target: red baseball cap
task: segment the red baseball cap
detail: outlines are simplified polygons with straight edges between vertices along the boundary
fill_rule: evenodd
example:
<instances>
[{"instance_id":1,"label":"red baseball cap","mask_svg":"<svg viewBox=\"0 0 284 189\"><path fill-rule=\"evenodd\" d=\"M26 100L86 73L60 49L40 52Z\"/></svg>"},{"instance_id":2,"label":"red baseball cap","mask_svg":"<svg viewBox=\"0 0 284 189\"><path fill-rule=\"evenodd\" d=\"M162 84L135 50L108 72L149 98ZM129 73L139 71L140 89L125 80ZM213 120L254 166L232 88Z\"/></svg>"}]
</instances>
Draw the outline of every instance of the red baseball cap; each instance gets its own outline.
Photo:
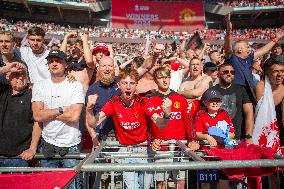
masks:
<instances>
[{"instance_id":1,"label":"red baseball cap","mask_svg":"<svg viewBox=\"0 0 284 189\"><path fill-rule=\"evenodd\" d=\"M96 54L97 51L100 50L105 51L105 52L108 57L110 54L109 50L106 44L104 43L96 43L92 52L93 55Z\"/></svg>"}]
</instances>

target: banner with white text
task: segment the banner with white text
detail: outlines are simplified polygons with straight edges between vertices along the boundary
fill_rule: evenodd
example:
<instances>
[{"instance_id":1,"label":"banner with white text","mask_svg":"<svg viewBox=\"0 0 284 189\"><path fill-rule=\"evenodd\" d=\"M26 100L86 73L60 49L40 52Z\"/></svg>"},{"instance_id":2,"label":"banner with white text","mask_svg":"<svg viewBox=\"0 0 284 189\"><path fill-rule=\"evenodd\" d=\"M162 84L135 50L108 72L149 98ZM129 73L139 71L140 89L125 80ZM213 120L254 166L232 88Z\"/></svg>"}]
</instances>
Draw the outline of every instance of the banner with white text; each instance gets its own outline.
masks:
<instances>
[{"instance_id":1,"label":"banner with white text","mask_svg":"<svg viewBox=\"0 0 284 189\"><path fill-rule=\"evenodd\" d=\"M151 1L135 0L112 0L112 27L115 28L140 29L149 30L155 30L178 31L189 31L199 29L203 29L205 20L204 9L204 1L176 2Z\"/></svg>"}]
</instances>

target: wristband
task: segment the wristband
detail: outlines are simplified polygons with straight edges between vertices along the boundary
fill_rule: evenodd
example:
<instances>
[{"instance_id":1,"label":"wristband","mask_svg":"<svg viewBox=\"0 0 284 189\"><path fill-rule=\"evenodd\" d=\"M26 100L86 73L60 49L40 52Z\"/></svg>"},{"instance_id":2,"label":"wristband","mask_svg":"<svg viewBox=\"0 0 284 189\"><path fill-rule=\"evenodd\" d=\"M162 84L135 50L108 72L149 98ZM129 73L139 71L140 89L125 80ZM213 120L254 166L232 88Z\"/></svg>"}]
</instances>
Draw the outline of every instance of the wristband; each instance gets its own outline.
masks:
<instances>
[{"instance_id":1,"label":"wristband","mask_svg":"<svg viewBox=\"0 0 284 189\"><path fill-rule=\"evenodd\" d=\"M245 139L251 139L253 137L249 134L246 134L245 137Z\"/></svg>"}]
</instances>

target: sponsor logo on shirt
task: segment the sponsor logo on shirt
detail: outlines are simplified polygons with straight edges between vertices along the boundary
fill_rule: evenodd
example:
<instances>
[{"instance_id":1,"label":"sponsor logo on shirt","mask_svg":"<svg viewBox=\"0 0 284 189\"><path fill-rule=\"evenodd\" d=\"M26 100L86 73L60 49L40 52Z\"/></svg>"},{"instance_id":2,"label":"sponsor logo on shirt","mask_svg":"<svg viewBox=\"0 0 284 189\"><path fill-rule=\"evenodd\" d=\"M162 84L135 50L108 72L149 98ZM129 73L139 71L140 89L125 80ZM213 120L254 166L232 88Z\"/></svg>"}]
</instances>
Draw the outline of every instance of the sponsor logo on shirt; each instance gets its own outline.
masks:
<instances>
[{"instance_id":1,"label":"sponsor logo on shirt","mask_svg":"<svg viewBox=\"0 0 284 189\"><path fill-rule=\"evenodd\" d=\"M128 130L132 130L137 128L141 125L140 124L139 122L122 122L121 125L124 129Z\"/></svg>"},{"instance_id":2,"label":"sponsor logo on shirt","mask_svg":"<svg viewBox=\"0 0 284 189\"><path fill-rule=\"evenodd\" d=\"M156 108L152 106L148 108L149 112L151 112L155 110L156 111L161 109L161 107L159 106Z\"/></svg>"},{"instance_id":3,"label":"sponsor logo on shirt","mask_svg":"<svg viewBox=\"0 0 284 189\"><path fill-rule=\"evenodd\" d=\"M178 120L182 119L182 117L181 112L173 112L172 110L170 120L174 120L174 119Z\"/></svg>"}]
</instances>

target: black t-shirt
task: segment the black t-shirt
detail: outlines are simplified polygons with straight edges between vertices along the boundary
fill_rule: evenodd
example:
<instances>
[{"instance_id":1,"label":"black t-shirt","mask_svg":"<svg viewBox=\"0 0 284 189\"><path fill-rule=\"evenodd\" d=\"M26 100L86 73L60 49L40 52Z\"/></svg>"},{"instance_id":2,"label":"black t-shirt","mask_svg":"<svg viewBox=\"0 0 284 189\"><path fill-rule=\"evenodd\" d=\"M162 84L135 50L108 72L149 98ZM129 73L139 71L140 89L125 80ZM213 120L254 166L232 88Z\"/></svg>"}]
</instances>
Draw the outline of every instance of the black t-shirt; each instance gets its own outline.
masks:
<instances>
[{"instance_id":1,"label":"black t-shirt","mask_svg":"<svg viewBox=\"0 0 284 189\"><path fill-rule=\"evenodd\" d=\"M222 88L218 85L214 86L213 88L219 91L222 95L222 103L221 108L226 111L227 111L231 118L232 118L233 124L235 131L235 138L238 139L244 139L245 133L245 128L243 125L243 104L250 103L251 103L250 99L244 87L238 85L232 84L230 88L224 89Z\"/></svg>"},{"instance_id":2,"label":"black t-shirt","mask_svg":"<svg viewBox=\"0 0 284 189\"><path fill-rule=\"evenodd\" d=\"M8 85L0 85L0 87L2 90L0 94L0 155L9 156L14 156L19 155L25 150L29 148L32 136L33 123L34 123L32 115L31 102L32 93L30 89L25 89L20 94L13 96L11 95L10 90Z\"/></svg>"}]
</instances>

